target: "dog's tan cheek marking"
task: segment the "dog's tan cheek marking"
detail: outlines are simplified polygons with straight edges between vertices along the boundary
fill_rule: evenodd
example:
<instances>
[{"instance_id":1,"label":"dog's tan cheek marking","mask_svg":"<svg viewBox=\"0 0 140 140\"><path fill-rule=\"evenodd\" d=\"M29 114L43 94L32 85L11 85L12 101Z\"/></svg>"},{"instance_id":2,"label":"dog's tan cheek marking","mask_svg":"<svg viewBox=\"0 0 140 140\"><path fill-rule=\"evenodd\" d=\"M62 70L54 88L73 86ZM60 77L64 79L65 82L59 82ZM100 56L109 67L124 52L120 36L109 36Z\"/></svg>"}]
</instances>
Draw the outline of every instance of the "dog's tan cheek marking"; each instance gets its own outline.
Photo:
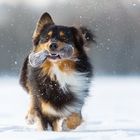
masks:
<instances>
[{"instance_id":1,"label":"dog's tan cheek marking","mask_svg":"<svg viewBox=\"0 0 140 140\"><path fill-rule=\"evenodd\" d=\"M39 52L45 50L43 51L48 50L49 50L50 42L49 40L48 42L39 44L38 46L34 47L33 51L35 52Z\"/></svg>"},{"instance_id":2,"label":"dog's tan cheek marking","mask_svg":"<svg viewBox=\"0 0 140 140\"><path fill-rule=\"evenodd\" d=\"M66 123L67 128L72 129L74 129L82 123L82 119L80 114L76 113L72 113L67 119L65 123Z\"/></svg>"}]
</instances>

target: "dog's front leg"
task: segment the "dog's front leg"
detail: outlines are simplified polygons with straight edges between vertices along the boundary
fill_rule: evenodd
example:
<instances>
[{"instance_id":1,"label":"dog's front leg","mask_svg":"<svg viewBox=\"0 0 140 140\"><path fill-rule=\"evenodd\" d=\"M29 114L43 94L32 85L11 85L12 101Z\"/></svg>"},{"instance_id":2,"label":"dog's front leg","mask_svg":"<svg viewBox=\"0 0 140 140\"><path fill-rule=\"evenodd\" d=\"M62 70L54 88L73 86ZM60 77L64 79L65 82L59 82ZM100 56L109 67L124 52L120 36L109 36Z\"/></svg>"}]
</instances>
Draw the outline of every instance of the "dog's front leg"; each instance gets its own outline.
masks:
<instances>
[{"instance_id":1,"label":"dog's front leg","mask_svg":"<svg viewBox=\"0 0 140 140\"><path fill-rule=\"evenodd\" d=\"M33 97L30 93L30 98L29 105L27 113L25 117L27 123L30 124L34 124L36 121L37 113L35 107L35 102Z\"/></svg>"},{"instance_id":2,"label":"dog's front leg","mask_svg":"<svg viewBox=\"0 0 140 140\"><path fill-rule=\"evenodd\" d=\"M39 108L39 103L37 99L31 94L30 95L30 100L29 107L26 117L25 117L28 124L35 124L37 126L37 130L40 131L47 130L48 126L48 123L46 119L42 114L40 109Z\"/></svg>"}]
</instances>

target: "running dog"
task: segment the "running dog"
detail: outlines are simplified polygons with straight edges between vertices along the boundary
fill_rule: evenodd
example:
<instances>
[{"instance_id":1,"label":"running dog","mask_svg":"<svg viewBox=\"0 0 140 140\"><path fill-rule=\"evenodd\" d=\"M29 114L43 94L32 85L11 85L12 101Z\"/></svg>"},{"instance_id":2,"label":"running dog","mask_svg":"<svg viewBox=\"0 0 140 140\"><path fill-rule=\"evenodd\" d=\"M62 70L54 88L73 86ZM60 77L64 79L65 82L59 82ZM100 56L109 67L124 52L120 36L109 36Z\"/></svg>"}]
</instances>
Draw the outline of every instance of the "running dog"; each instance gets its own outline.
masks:
<instances>
[{"instance_id":1,"label":"running dog","mask_svg":"<svg viewBox=\"0 0 140 140\"><path fill-rule=\"evenodd\" d=\"M21 70L20 83L30 96L30 103L26 118L29 123L36 123L39 130L47 130L49 124L53 131L65 131L69 130L74 129L81 124L82 120L82 116L81 111L83 104L84 106L85 99L88 95L89 88L91 81L93 73L92 67L86 52L85 48L90 42L94 42L94 36L91 31L84 27L78 27L80 28L56 25L48 13L44 13L41 17L37 23L35 30L33 34L33 47L29 55L26 57Z\"/></svg>"}]
</instances>

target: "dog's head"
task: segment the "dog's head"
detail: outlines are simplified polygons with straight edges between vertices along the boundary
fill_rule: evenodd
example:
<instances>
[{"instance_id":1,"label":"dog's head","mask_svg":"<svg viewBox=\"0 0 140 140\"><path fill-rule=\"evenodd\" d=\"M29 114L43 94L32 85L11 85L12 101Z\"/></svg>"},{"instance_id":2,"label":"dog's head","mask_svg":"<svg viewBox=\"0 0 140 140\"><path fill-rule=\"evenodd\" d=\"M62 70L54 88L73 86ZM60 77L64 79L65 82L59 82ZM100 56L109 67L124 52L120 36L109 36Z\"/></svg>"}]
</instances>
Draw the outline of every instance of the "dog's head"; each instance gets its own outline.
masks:
<instances>
[{"instance_id":1,"label":"dog's head","mask_svg":"<svg viewBox=\"0 0 140 140\"><path fill-rule=\"evenodd\" d=\"M33 50L34 52L47 51L49 57L48 58L53 60L57 60L71 58L77 58L80 54L84 53L84 45L85 41L83 37L83 31L79 29L79 30L74 27L61 26L55 25L55 24L51 17L48 13L44 13L41 17L37 23L36 28L33 35L33 43L34 47ZM92 37L90 36L89 36L90 38ZM88 36L87 38L89 39ZM91 38L90 41L92 40ZM91 33L90 34L91 36Z\"/></svg>"}]
</instances>

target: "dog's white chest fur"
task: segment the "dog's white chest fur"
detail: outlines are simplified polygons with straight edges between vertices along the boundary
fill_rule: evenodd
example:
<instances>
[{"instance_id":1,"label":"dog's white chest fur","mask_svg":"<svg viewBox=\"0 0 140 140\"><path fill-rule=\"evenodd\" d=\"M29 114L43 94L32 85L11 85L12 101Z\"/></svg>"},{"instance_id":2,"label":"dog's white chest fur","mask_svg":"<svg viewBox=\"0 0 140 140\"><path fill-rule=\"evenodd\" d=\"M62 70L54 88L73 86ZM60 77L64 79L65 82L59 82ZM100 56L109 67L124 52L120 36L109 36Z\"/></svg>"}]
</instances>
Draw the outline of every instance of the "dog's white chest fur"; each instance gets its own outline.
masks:
<instances>
[{"instance_id":1,"label":"dog's white chest fur","mask_svg":"<svg viewBox=\"0 0 140 140\"><path fill-rule=\"evenodd\" d=\"M87 76L86 78L86 73L79 73L75 71L68 73L63 72L58 68L57 64L53 64L52 71L52 72L56 77L57 80L60 85L61 88L65 91L67 91L67 86L69 86L71 90L75 93L76 91L76 93L82 91L86 88L87 88L88 80Z\"/></svg>"},{"instance_id":2,"label":"dog's white chest fur","mask_svg":"<svg viewBox=\"0 0 140 140\"><path fill-rule=\"evenodd\" d=\"M51 73L55 75L58 82L60 86L60 87L64 92L65 94L69 93L67 92L69 89L78 100L83 102L86 96L87 96L87 92L84 92L89 88L88 84L89 86L89 80L86 76L87 73L79 73L75 71L74 71L70 73L65 73L61 71L57 65L57 64L54 63L52 68L51 69ZM75 112L80 112L83 105L83 104L80 103L82 102L76 102L70 105L66 105L64 109L58 113L61 115L61 114L70 115L70 113Z\"/></svg>"}]
</instances>

